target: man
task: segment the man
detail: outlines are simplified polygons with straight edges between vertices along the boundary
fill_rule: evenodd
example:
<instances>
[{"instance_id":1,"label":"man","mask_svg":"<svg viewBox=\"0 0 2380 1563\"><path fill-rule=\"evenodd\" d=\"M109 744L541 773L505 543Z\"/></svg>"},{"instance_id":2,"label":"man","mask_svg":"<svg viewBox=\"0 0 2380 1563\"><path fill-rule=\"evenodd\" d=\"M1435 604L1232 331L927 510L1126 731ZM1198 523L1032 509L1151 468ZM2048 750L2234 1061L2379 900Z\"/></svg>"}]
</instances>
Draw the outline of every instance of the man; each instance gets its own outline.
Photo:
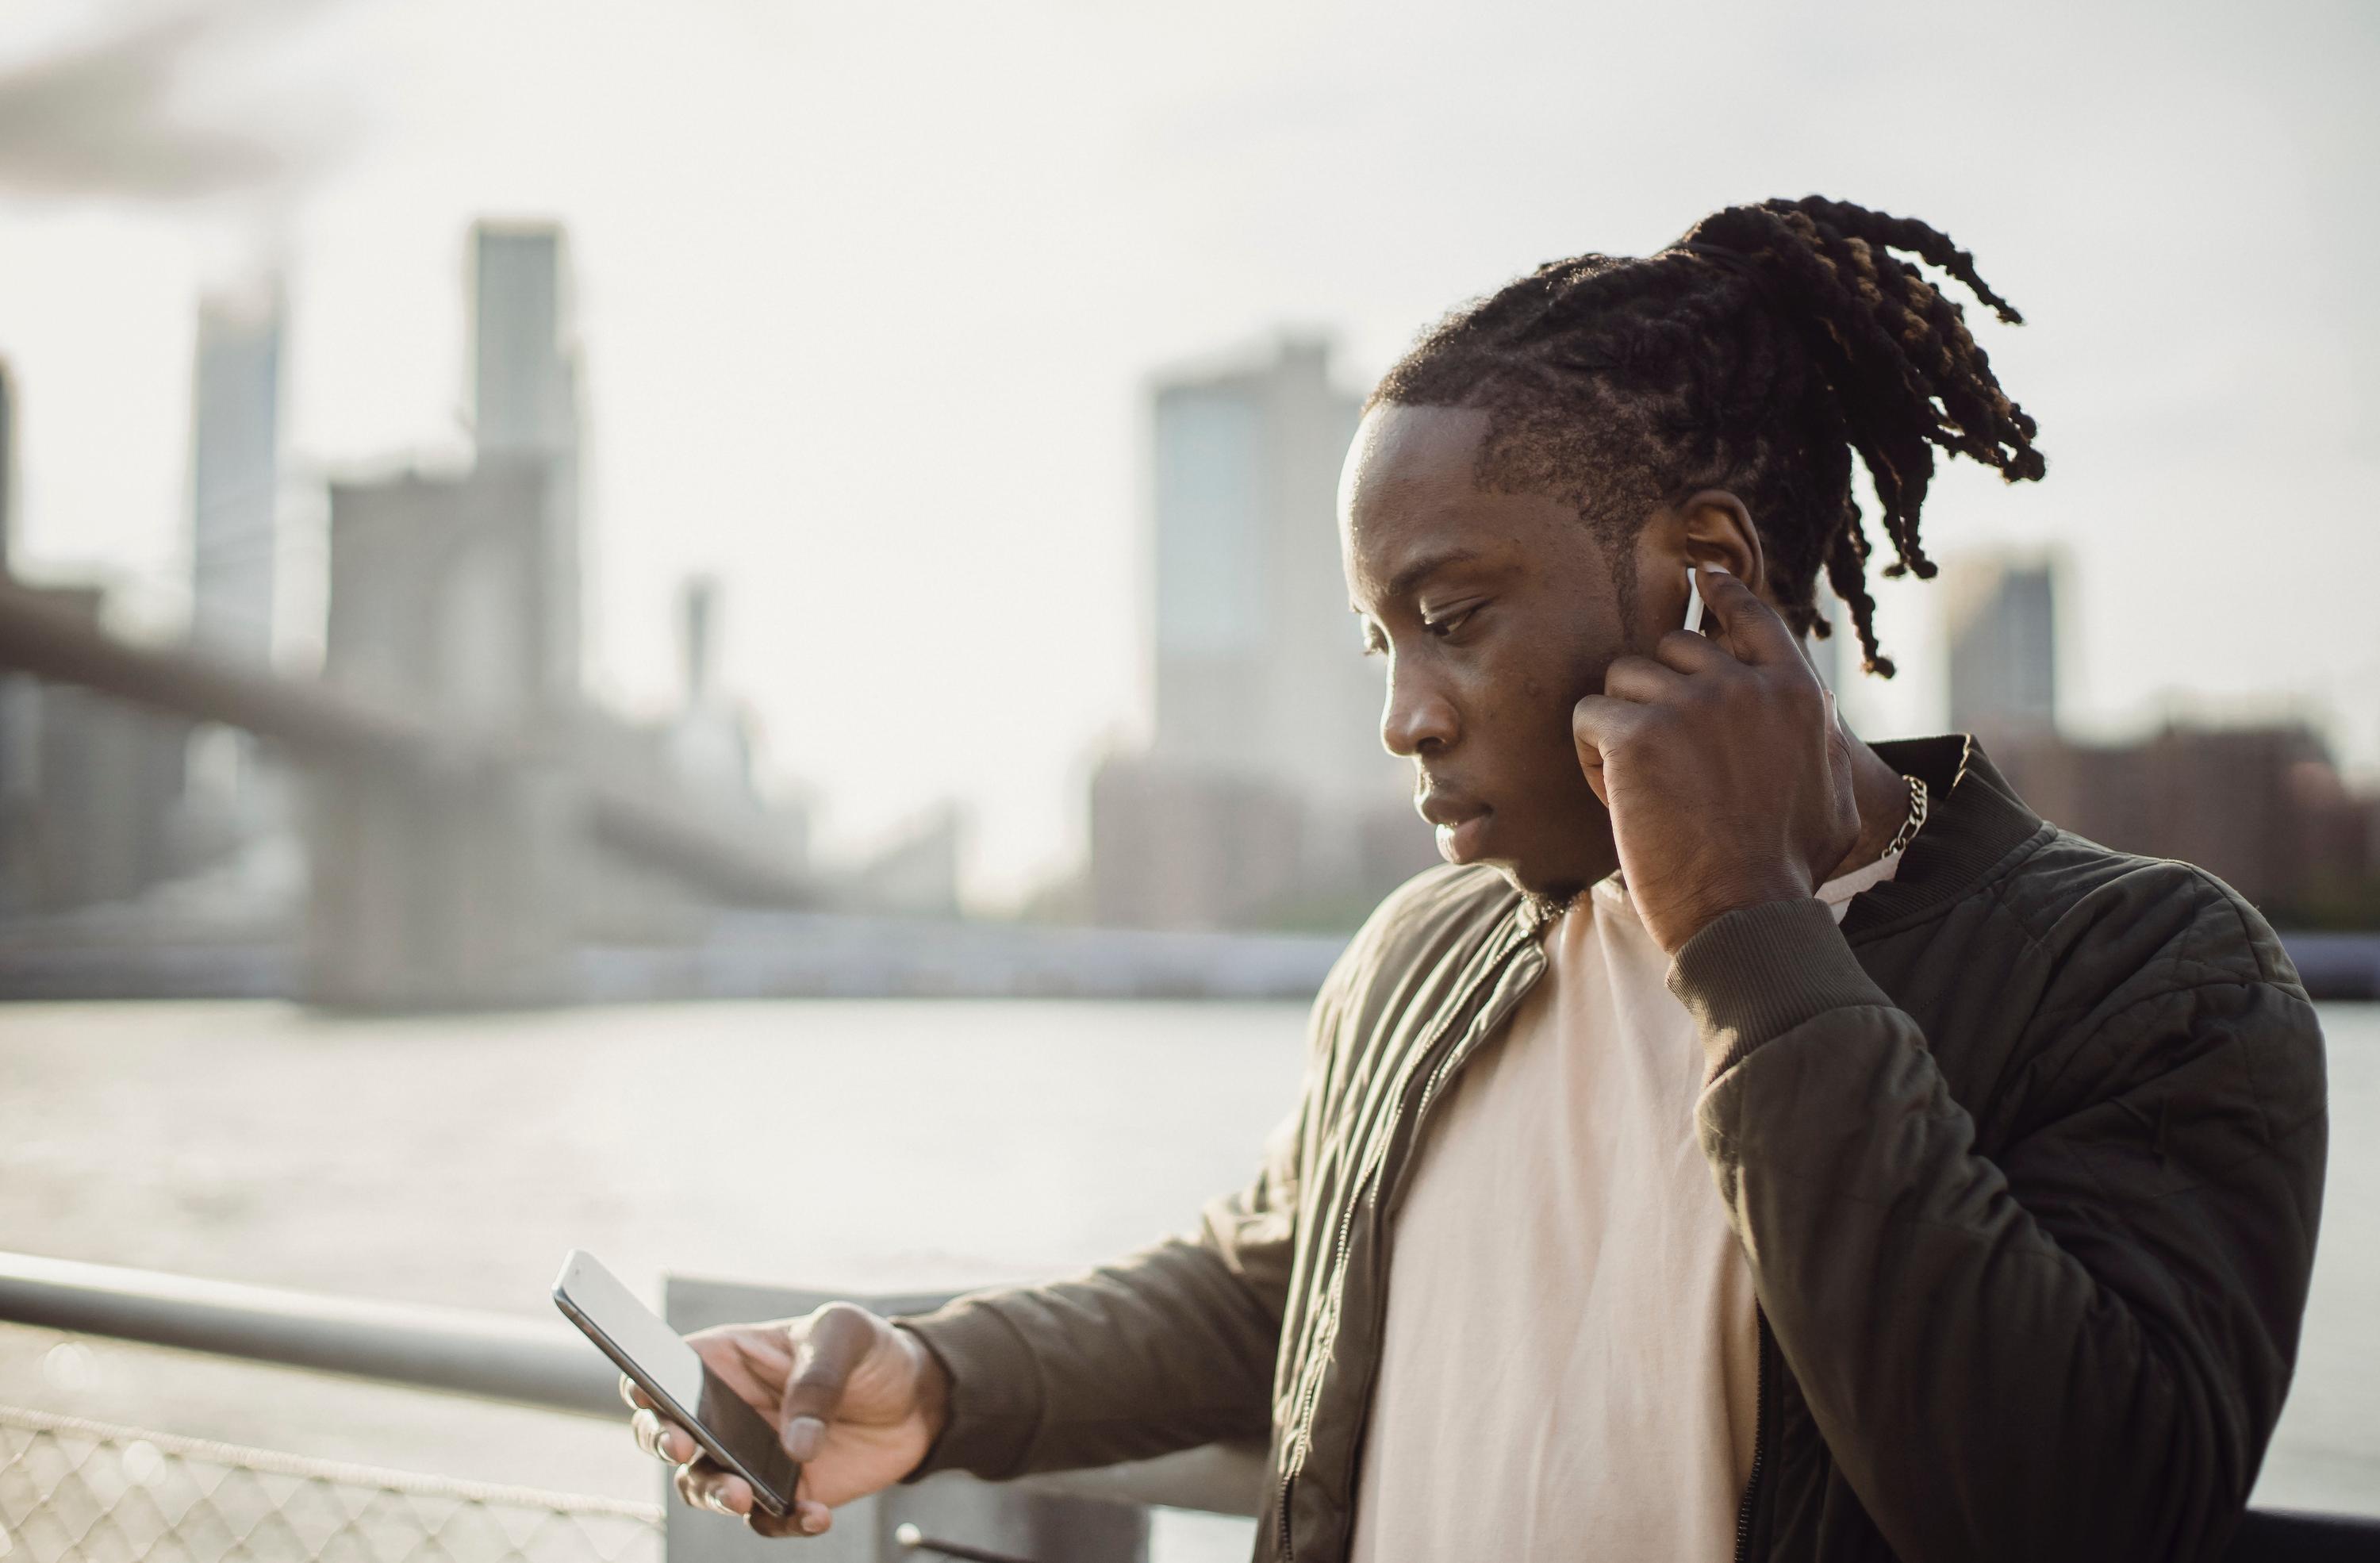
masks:
<instances>
[{"instance_id":1,"label":"man","mask_svg":"<svg viewBox=\"0 0 2380 1563\"><path fill-rule=\"evenodd\" d=\"M1342 536L1352 601L1390 671L1383 740L1416 763L1418 804L1450 861L1391 895L1349 947L1317 1000L1304 1098L1249 1188L1209 1207L1200 1230L1064 1283L981 1295L894 1327L850 1308L695 1338L712 1366L779 1423L806 1472L802 1504L771 1533L823 1530L832 1505L934 1468L996 1477L1148 1456L1222 1437L1270 1438L1259 1558L2179 1558L2217 1554L2242 1508L2286 1391L2313 1251L2325 1133L2321 1039L2303 988L2256 912L2198 869L2119 854L2043 824L1964 738L1867 745L1847 733L1801 651L1823 568L1880 674L1851 457L1868 467L1900 569L1930 575L1917 524L1936 447L2034 479L2034 422L2002 393L1959 311L1899 249L1936 266L2012 321L1962 250L1925 225L1815 198L1722 211L1656 257L1559 261L1449 318L1381 382L1342 481ZM679 1475L688 1499L747 1512L744 1484L698 1462ZM638 1436L677 1463L694 1446L645 1411Z\"/></svg>"}]
</instances>

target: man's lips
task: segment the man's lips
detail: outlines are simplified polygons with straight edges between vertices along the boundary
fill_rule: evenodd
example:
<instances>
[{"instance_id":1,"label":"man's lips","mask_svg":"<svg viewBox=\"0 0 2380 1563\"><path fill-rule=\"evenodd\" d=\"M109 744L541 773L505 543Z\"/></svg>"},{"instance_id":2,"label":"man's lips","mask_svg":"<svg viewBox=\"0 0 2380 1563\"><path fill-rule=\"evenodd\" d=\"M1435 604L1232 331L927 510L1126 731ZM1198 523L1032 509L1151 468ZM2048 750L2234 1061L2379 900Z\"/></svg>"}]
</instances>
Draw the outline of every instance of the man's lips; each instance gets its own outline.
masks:
<instances>
[{"instance_id":1,"label":"man's lips","mask_svg":"<svg viewBox=\"0 0 2380 1563\"><path fill-rule=\"evenodd\" d=\"M1418 799L1416 806L1423 817L1435 827L1436 842L1442 856L1451 863L1462 864L1476 860L1486 827L1493 809L1469 799L1443 794L1433 794Z\"/></svg>"}]
</instances>

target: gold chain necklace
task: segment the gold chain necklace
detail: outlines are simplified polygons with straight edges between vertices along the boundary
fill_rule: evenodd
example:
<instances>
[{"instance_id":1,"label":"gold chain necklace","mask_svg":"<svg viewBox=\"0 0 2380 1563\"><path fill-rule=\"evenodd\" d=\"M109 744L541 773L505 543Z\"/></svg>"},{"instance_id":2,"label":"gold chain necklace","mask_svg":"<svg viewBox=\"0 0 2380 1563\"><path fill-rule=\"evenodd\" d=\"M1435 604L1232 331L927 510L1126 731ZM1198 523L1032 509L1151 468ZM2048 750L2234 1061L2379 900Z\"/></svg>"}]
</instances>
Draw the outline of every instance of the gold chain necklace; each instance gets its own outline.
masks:
<instances>
[{"instance_id":1,"label":"gold chain necklace","mask_svg":"<svg viewBox=\"0 0 2380 1563\"><path fill-rule=\"evenodd\" d=\"M1880 855L1888 858L1905 850L1927 819L1929 794L1927 784L1921 777L1904 774L1903 779L1908 784L1910 798L1909 813L1905 820Z\"/></svg>"}]
</instances>

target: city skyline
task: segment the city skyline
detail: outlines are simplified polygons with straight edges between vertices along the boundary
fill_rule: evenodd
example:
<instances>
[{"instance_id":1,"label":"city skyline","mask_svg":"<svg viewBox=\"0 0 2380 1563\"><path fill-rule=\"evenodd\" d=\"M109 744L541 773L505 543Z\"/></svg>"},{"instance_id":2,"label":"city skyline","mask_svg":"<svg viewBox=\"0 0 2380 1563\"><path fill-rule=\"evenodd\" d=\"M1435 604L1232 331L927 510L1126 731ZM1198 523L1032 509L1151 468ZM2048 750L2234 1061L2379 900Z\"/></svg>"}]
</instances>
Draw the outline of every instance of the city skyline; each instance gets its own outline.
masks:
<instances>
[{"instance_id":1,"label":"city skyline","mask_svg":"<svg viewBox=\"0 0 2380 1563\"><path fill-rule=\"evenodd\" d=\"M179 193L174 205L95 176L79 189L33 182L20 148L0 150L0 350L15 363L24 433L16 556L38 577L100 566L132 578L152 620L187 611L164 584L186 578L189 357L195 297L264 259L291 277L286 453L292 485L466 452L465 231L481 214L552 216L570 227L587 347L589 643L596 691L650 711L675 690L668 598L684 575L712 573L730 588L720 680L755 700L773 774L813 782L829 802L821 842L847 850L955 795L976 817L978 897L1008 902L1076 854L1088 767L1150 721L1144 389L1169 364L1292 325L1338 328L1354 391L1438 311L1554 253L1655 246L1724 200L1821 188L1941 223L2034 321L2021 332L1978 326L2011 387L2043 420L2051 479L2036 494L1947 470L1928 517L1937 550L2056 544L2070 560L2074 623L2060 652L2059 704L2081 729L2150 724L2180 690L2194 709L2293 703L2330 721L2346 757L2366 772L2380 755L2380 666L2350 596L2380 546L2361 515L2372 467L2374 307L2355 281L2373 220L2354 170L2374 111L2348 87L2375 56L2369 21L2311 7L2261 26L2212 9L2093 20L2022 7L2009 18L2041 56L2021 92L1987 52L1941 62L1881 13L1844 12L1836 30L1846 106L1787 102L1762 82L1763 52L1814 48L1791 22L1737 9L1702 59L1726 112L1678 124L1635 62L1709 36L1675 20L1610 18L1588 76L1557 85L1535 63L1458 50L1404 18L1363 30L1334 7L1279 19L1228 7L1208 31L1029 10L1002 25L950 14L938 33L863 19L771 20L708 9L700 25L574 38L565 70L531 69L567 31L557 9L492 19L461 52L459 12L426 6L402 21L333 6L293 44L225 32L181 64L194 115L245 82L271 107L353 83L358 127L311 180ZM1874 732L1918 727L1942 702L1937 599L1888 585L1882 629L1909 672L1853 702ZM297 496L284 566L286 622L305 624L321 515ZM1874 125L1953 99L2008 133L1876 139ZM1468 122L1430 141L1399 115L1441 72ZM632 85L700 70L710 91L621 116ZM106 32L59 13L15 68ZM1586 21L1514 11L1506 24L1580 29Z\"/></svg>"}]
</instances>

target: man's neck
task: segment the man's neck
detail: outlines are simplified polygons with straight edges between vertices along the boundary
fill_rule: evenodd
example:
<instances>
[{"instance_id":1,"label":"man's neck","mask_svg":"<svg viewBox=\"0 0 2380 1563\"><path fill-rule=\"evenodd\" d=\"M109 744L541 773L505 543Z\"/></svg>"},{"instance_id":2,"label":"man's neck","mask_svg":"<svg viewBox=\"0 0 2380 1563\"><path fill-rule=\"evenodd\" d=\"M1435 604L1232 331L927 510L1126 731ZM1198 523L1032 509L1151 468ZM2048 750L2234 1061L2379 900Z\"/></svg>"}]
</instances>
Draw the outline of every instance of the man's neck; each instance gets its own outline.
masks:
<instances>
[{"instance_id":1,"label":"man's neck","mask_svg":"<svg viewBox=\"0 0 2380 1563\"><path fill-rule=\"evenodd\" d=\"M1836 879L1876 862L1908 819L1911 804L1908 780L1847 728L1853 775L1853 786L1861 821L1860 834L1840 862L1824 878Z\"/></svg>"}]
</instances>

